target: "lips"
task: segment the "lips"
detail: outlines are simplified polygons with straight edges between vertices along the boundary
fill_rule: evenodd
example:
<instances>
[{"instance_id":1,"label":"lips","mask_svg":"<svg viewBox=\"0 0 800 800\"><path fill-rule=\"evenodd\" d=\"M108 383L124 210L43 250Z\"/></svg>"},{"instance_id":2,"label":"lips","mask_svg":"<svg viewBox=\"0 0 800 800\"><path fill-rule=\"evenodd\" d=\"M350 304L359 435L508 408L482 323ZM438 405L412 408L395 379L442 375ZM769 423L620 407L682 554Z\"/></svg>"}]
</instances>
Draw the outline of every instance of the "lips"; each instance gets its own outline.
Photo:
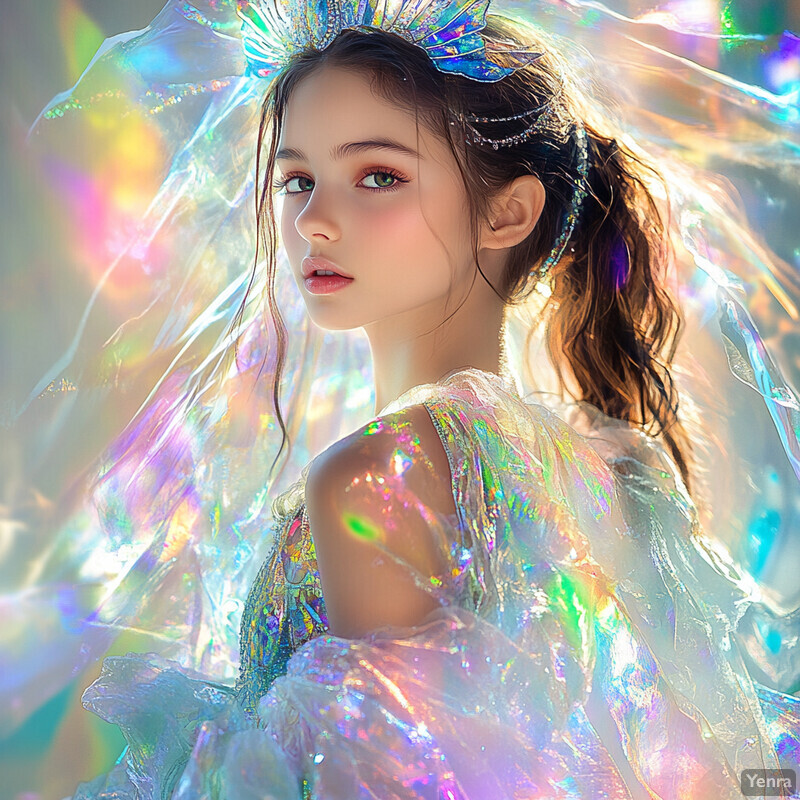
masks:
<instances>
[{"instance_id":1,"label":"lips","mask_svg":"<svg viewBox=\"0 0 800 800\"><path fill-rule=\"evenodd\" d=\"M352 276L349 275L334 263L322 257L316 256L304 258L301 265L303 280L321 273L331 272L336 276L352 280Z\"/></svg>"}]
</instances>

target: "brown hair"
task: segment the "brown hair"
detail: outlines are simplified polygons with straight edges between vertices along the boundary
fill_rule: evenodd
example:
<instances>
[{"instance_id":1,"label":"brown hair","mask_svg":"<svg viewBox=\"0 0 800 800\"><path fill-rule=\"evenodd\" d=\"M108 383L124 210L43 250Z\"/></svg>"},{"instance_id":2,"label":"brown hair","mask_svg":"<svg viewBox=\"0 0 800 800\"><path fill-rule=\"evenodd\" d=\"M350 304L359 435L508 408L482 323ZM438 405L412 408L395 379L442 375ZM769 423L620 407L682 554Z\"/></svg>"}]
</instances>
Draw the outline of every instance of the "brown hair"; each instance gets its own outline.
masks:
<instances>
[{"instance_id":1,"label":"brown hair","mask_svg":"<svg viewBox=\"0 0 800 800\"><path fill-rule=\"evenodd\" d=\"M563 258L551 269L546 342L563 390L569 377L575 395L609 415L627 421L664 440L688 485L690 448L678 416L678 396L669 373L682 318L665 285L670 255L668 232L648 184L660 180L656 170L614 136L610 121L568 80L569 68L545 35L499 16L489 16L482 34L487 44L515 41L544 53L540 58L497 82L481 82L437 70L421 48L384 32L343 31L324 51L304 50L272 83L263 104L258 138L257 197L258 240L267 256L268 301L277 332L277 355L273 397L284 445L288 436L279 405L279 387L286 355L286 332L274 294L276 234L271 179L277 146L288 100L299 82L324 65L352 69L372 76L373 89L415 113L419 121L450 144L469 197L474 230L487 213L492 193L521 175L534 174L542 181L547 195L542 215L529 237L510 251L501 287L492 287L509 304L525 298L537 283L530 275L545 261L561 231L579 173L575 126L582 123L587 133L589 162L588 193ZM467 142L472 134L464 116L510 117L540 106L550 107L546 122L532 136L514 146L497 148ZM472 124L484 136L497 140L525 130L529 120Z\"/></svg>"}]
</instances>

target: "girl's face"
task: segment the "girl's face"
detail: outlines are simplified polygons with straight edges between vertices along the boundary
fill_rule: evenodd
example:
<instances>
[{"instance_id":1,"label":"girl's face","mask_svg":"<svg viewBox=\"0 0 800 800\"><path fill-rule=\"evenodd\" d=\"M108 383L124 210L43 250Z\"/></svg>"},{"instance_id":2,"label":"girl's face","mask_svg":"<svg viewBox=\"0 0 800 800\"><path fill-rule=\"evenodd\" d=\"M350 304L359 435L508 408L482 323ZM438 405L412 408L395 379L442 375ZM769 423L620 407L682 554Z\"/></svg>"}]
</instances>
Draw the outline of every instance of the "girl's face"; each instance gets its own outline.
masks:
<instances>
[{"instance_id":1,"label":"girl's face","mask_svg":"<svg viewBox=\"0 0 800 800\"><path fill-rule=\"evenodd\" d=\"M372 92L368 77L340 68L324 67L303 80L290 95L277 151L275 181L284 191L280 228L291 266L312 320L322 328L333 330L388 325L399 334L410 337L433 330L467 294L475 272L467 197L456 163L447 143L416 122L415 116ZM334 271L343 278L320 276L318 270Z\"/></svg>"}]
</instances>

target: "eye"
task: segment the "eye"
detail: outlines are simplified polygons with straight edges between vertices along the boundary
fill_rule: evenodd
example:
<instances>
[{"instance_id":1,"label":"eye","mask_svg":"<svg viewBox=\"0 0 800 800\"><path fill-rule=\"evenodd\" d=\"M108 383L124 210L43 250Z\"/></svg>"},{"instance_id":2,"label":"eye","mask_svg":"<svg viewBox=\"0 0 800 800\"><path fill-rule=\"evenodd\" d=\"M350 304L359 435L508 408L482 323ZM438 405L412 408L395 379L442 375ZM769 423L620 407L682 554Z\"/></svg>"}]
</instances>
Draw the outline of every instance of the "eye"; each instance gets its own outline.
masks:
<instances>
[{"instance_id":1,"label":"eye","mask_svg":"<svg viewBox=\"0 0 800 800\"><path fill-rule=\"evenodd\" d=\"M302 175L290 175L275 181L272 187L277 191L283 191L287 194L294 194L312 191L314 187L314 183L312 179Z\"/></svg>"},{"instance_id":2,"label":"eye","mask_svg":"<svg viewBox=\"0 0 800 800\"><path fill-rule=\"evenodd\" d=\"M391 170L385 169L371 169L359 183L366 188L374 191L379 190L391 190L399 188L399 184L408 182L405 178Z\"/></svg>"},{"instance_id":3,"label":"eye","mask_svg":"<svg viewBox=\"0 0 800 800\"><path fill-rule=\"evenodd\" d=\"M313 190L314 184L313 180L305 176L291 176L285 182L284 187L287 193L299 193Z\"/></svg>"}]
</instances>

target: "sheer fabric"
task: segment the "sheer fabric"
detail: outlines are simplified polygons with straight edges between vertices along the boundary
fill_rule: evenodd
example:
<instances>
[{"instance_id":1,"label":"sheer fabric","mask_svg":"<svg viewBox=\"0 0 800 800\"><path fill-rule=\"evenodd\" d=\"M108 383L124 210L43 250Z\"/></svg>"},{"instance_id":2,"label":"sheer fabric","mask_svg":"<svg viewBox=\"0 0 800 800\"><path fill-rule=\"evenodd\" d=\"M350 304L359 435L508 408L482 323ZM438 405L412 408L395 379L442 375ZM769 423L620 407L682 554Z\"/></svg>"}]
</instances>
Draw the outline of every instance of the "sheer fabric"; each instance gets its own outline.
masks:
<instances>
[{"instance_id":1,"label":"sheer fabric","mask_svg":"<svg viewBox=\"0 0 800 800\"><path fill-rule=\"evenodd\" d=\"M422 403L430 414L448 457L457 516L432 518L431 531L448 567L440 574L414 576L438 601L438 608L415 629L380 629L359 641L329 636L311 532L304 514L301 482L290 490L292 508L278 521L276 542L250 593L241 624L242 660L237 687L224 688L154 659L134 655L107 661L102 677L85 693L86 706L122 727L131 745L125 763L76 797L104 797L104 791L175 797L462 798L633 798L652 796L667 798L740 797L739 774L745 768L792 766L800 753L800 701L751 681L735 628L751 601L723 554L705 538L673 463L656 441L585 406L547 408L539 399L523 401L503 378L474 369L408 391L364 429L364 436L391 422L393 410Z\"/></svg>"}]
</instances>

